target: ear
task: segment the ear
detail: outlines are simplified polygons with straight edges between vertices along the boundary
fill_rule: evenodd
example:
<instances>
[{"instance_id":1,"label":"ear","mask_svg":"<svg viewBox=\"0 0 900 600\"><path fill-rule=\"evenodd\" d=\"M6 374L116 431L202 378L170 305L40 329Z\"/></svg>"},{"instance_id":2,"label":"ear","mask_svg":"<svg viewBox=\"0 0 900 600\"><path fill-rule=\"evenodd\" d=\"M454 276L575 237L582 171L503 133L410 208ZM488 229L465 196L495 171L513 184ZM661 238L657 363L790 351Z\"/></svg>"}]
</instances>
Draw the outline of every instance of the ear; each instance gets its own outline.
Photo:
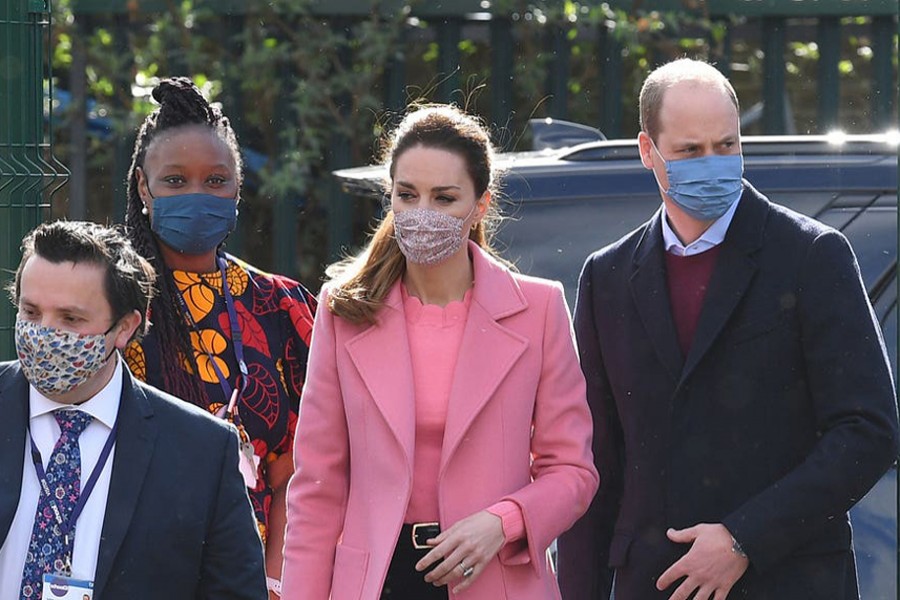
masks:
<instances>
[{"instance_id":1,"label":"ear","mask_svg":"<svg viewBox=\"0 0 900 600\"><path fill-rule=\"evenodd\" d=\"M124 350L141 324L142 320L141 314L138 310L134 310L121 318L113 331L115 335L114 342L114 347L120 350Z\"/></svg>"},{"instance_id":2,"label":"ear","mask_svg":"<svg viewBox=\"0 0 900 600\"><path fill-rule=\"evenodd\" d=\"M638 143L642 165L647 169L652 170L654 166L654 161L652 140L647 133L641 131L638 135Z\"/></svg>"},{"instance_id":3,"label":"ear","mask_svg":"<svg viewBox=\"0 0 900 600\"><path fill-rule=\"evenodd\" d=\"M476 222L477 222L484 218L487 213L489 208L492 201L492 196L490 190L486 190L479 200L477 202L477 217Z\"/></svg>"},{"instance_id":4,"label":"ear","mask_svg":"<svg viewBox=\"0 0 900 600\"><path fill-rule=\"evenodd\" d=\"M137 184L137 191L139 197L146 206L149 199L150 201L149 184L146 175L142 167L138 166L135 169L135 173Z\"/></svg>"}]
</instances>

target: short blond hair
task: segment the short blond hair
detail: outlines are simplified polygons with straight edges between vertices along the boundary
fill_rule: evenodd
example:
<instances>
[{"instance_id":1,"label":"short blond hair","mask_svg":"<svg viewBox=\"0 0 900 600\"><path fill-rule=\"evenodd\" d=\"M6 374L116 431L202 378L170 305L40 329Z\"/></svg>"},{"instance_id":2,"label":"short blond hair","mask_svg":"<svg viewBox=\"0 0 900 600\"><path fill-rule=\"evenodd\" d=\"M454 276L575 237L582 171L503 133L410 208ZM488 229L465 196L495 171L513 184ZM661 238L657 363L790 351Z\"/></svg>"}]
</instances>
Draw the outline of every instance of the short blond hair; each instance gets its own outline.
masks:
<instances>
[{"instance_id":1,"label":"short blond hair","mask_svg":"<svg viewBox=\"0 0 900 600\"><path fill-rule=\"evenodd\" d=\"M729 81L718 69L704 61L687 58L681 58L663 65L651 72L644 82L639 97L640 127L655 143L660 132L659 117L666 90L679 83L688 82L714 87L718 86L726 93L739 113L739 102L733 87Z\"/></svg>"}]
</instances>

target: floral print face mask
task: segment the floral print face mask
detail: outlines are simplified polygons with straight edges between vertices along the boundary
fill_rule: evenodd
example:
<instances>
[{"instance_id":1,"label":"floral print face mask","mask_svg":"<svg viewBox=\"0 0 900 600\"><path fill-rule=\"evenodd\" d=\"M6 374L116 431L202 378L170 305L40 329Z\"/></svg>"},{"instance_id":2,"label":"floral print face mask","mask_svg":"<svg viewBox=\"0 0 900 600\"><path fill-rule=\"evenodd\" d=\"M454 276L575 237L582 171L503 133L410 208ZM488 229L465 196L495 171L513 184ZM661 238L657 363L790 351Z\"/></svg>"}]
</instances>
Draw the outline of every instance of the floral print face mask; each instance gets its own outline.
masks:
<instances>
[{"instance_id":1,"label":"floral print face mask","mask_svg":"<svg viewBox=\"0 0 900 600\"><path fill-rule=\"evenodd\" d=\"M15 344L20 364L24 374L29 383L45 396L51 398L67 393L90 379L102 368L112 354L107 352L105 336L114 328L115 324L103 334L80 334L43 326L23 319L17 319L15 329Z\"/></svg>"}]
</instances>

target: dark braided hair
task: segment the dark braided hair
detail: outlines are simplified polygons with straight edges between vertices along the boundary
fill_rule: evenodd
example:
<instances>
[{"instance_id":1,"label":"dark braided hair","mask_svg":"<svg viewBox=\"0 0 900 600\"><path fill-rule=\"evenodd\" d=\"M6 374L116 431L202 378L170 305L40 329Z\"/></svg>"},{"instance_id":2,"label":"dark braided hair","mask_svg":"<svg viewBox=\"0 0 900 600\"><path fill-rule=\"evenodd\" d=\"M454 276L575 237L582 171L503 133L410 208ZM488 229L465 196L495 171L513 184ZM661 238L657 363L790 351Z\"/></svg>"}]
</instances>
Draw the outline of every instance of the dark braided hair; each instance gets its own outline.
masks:
<instances>
[{"instance_id":1,"label":"dark braided hair","mask_svg":"<svg viewBox=\"0 0 900 600\"><path fill-rule=\"evenodd\" d=\"M167 392L202 407L206 402L199 379L199 371L190 340L190 335L178 297L179 293L171 273L162 260L157 240L151 230L149 216L142 213L144 206L139 194L136 169L143 166L148 149L159 133L187 126L207 126L218 135L231 151L234 159L238 190L242 180L242 164L236 136L228 119L219 108L210 104L191 80L185 77L163 79L152 91L152 97L159 104L158 108L146 117L138 132L127 180L127 203L125 221L128 236L135 249L152 264L157 273L158 295L151 301L150 312L154 331L158 339L163 384ZM194 375L186 372L182 367L182 356L191 364Z\"/></svg>"}]
</instances>

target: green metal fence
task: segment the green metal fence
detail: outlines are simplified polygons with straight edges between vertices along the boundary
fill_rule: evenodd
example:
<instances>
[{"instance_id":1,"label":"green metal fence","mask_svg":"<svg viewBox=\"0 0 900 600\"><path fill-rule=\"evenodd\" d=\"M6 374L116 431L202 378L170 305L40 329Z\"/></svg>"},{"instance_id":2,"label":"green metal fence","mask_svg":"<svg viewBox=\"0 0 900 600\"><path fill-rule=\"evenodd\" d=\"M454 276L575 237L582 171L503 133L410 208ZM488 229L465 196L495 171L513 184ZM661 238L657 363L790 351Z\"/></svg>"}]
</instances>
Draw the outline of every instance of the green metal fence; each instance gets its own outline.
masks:
<instances>
[{"instance_id":1,"label":"green metal fence","mask_svg":"<svg viewBox=\"0 0 900 600\"><path fill-rule=\"evenodd\" d=\"M50 197L66 180L66 169L52 157L48 124L45 120L45 99L49 97L47 88L50 81L46 51L49 32L50 0L9 0L0 4L0 284L7 285L20 259L20 242L25 233L41 222ZM15 355L12 327L15 311L11 303L3 297L0 301L0 359L11 359Z\"/></svg>"},{"instance_id":2,"label":"green metal fence","mask_svg":"<svg viewBox=\"0 0 900 600\"><path fill-rule=\"evenodd\" d=\"M721 64L727 71L734 22L743 33L752 32L762 58L760 133L787 133L785 50L798 19L811 29L819 51L813 88L817 132L824 132L838 124L841 107L840 42L847 36L847 18L865 16L873 54L869 87L855 102L865 104L872 130L882 129L897 121L896 47L898 0L607 0L606 5L615 10L675 12L726 23L729 37ZM7 0L0 10L0 227L0 268L13 269L18 259L18 243L23 233L40 220L54 186L61 184L64 171L50 156L48 127L40 108L49 82L45 39L49 30L49 0ZM516 98L515 62L520 61L521 23L498 2L479 0L316 0L313 11L340 32L375 12L392 15L410 5L409 16L421 22L401 35L401 46L407 37L431 35L438 57L433 63L434 101L456 101L463 80L461 43L474 34L490 48L489 68L490 106L484 117L491 123L508 123ZM73 107L86 105L86 57L80 43L100 26L112 36L114 53L123 60L112 86L121 91L111 99L110 114L128 114L133 58L128 33L139 23L174 10L171 0L70 0L77 32L72 41L73 68L69 85ZM628 133L631 119L623 105L630 67L621 41L608 20L592 26L598 70L591 81L594 124L612 138ZM565 25L547 27L546 116L565 118L574 95L569 83L575 63ZM240 53L242 28L259 3L248 0L193 0L192 5L216 16L213 29L191 31L192 38L207 37L227 47L232 58ZM261 267L296 276L297 210L293 199L277 198L272 204L271 260ZM83 119L72 109L69 156L74 175L68 193L68 217L85 218L87 147ZM354 206L326 176L322 187L327 190L329 256L352 244ZM112 136L114 162L105 168L113 201L112 220L120 221L124 212L124 180L134 134L119 128ZM385 71L383 107L390 109L402 107L411 75L406 53L400 50ZM222 97L242 139L241 109L253 100L243 97L240 81L225 73ZM351 165L351 140L337 130L326 151L322 172ZM0 357L9 356L12 314L5 303L0 303ZM186 73L178 48L173 48L169 69ZM240 251L241 232L230 240L230 248ZM289 112L276 106L276 121ZM580 3L599 7L600 1Z\"/></svg>"},{"instance_id":3,"label":"green metal fence","mask_svg":"<svg viewBox=\"0 0 900 600\"><path fill-rule=\"evenodd\" d=\"M872 130L882 130L894 122L896 98L894 45L898 0L625 0L606 0L608 7L625 11L671 11L729 24L739 19L743 31L753 31L762 54L761 115L756 133L791 133L785 118L790 109L786 102L785 54L792 24L801 18L812 24L820 54L815 82L816 124L819 133L828 131L838 123L841 91L840 42L846 34L842 23L849 17L868 18L873 53L871 83L862 101L867 104ZM347 24L368 18L375 11L389 16L410 6L410 17L419 20L432 33L438 59L434 61L435 101L459 101L462 59L459 47L469 34L485 40L490 49L490 113L483 115L490 123L508 123L516 91L513 65L517 52L519 24L509 10L494 9L502 3L479 0L323 0L312 3L315 14L332 23L335 30L348 30ZM622 107L628 67L621 42L610 28L616 24L606 21L595 26L598 80L584 83L592 88L597 117L591 122L611 138L625 135L631 124ZM115 40L126 40L129 25L149 16L172 10L170 0L73 0L75 17L89 32L94 22L103 21ZM565 119L572 94L569 83L573 60L565 26L547 28L547 51L551 56L546 84L547 116ZM265 267L296 276L293 260L297 252L296 211L288 200L277 200L273 206L272 264ZM352 244L353 205L328 181L322 182L332 188L328 195L328 245L331 258ZM255 2L235 0L193 0L193 5L218 16L222 30L210 34L234 41L244 19L255 11ZM383 105L389 110L402 106L408 83L408 66L401 50L396 61L387 68ZM350 166L349 141L338 134L328 149L324 171ZM123 214L124 163L111 168L115 219ZM238 114L242 101L239 81L223 81L231 114ZM118 134L116 157L127 157L130 141ZM729 47L721 66L727 71ZM192 30L191 36L211 35ZM596 7L601 2L581 2Z\"/></svg>"}]
</instances>

